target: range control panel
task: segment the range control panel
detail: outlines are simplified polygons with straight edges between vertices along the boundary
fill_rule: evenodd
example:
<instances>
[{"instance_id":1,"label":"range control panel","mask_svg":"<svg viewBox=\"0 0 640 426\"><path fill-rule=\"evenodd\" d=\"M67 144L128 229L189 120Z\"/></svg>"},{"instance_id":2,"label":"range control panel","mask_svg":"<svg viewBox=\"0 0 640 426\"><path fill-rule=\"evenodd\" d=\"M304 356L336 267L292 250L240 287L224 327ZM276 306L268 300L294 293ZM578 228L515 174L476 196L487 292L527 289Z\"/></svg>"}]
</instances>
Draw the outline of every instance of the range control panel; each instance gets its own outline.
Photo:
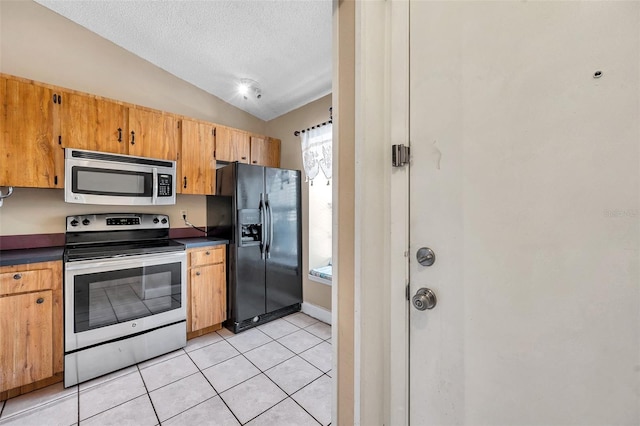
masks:
<instances>
[{"instance_id":1,"label":"range control panel","mask_svg":"<svg viewBox=\"0 0 640 426\"><path fill-rule=\"evenodd\" d=\"M115 218L109 217L106 220L106 224L109 226L116 226L121 225L119 226L132 225L140 225L140 218L138 217L129 217L123 218L119 217Z\"/></svg>"},{"instance_id":2,"label":"range control panel","mask_svg":"<svg viewBox=\"0 0 640 426\"><path fill-rule=\"evenodd\" d=\"M69 216L66 219L66 230L69 232L87 232L102 231L125 230L164 229L170 227L168 215L160 214L113 213L96 214Z\"/></svg>"}]
</instances>

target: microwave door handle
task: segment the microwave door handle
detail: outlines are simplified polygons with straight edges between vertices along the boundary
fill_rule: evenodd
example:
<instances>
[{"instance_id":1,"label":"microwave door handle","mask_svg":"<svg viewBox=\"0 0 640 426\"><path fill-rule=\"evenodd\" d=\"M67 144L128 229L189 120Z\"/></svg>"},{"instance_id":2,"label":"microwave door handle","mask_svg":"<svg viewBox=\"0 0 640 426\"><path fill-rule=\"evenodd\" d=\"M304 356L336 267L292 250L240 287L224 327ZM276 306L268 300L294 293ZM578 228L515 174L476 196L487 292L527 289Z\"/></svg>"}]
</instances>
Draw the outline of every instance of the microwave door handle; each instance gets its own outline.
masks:
<instances>
[{"instance_id":1,"label":"microwave door handle","mask_svg":"<svg viewBox=\"0 0 640 426\"><path fill-rule=\"evenodd\" d=\"M155 205L157 204L158 183L158 171L156 167L154 167L153 169L152 167L153 179L152 200L152 204Z\"/></svg>"}]
</instances>

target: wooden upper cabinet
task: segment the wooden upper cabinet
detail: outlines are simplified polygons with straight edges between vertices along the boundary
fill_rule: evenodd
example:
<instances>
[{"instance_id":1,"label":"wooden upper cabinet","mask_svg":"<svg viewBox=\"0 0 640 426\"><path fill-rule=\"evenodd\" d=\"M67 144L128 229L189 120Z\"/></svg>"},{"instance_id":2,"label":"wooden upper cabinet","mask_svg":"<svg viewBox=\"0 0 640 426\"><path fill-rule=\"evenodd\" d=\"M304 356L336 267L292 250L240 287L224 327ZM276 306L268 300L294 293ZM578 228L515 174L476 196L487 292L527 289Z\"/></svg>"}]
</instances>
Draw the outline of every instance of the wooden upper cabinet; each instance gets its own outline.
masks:
<instances>
[{"instance_id":1,"label":"wooden upper cabinet","mask_svg":"<svg viewBox=\"0 0 640 426\"><path fill-rule=\"evenodd\" d=\"M175 116L157 111L155 111L133 107L129 109L128 118L128 132L127 136L128 146L128 154L136 156L156 158L176 161L178 150L178 136L177 121Z\"/></svg>"},{"instance_id":2,"label":"wooden upper cabinet","mask_svg":"<svg viewBox=\"0 0 640 426\"><path fill-rule=\"evenodd\" d=\"M216 147L216 127L211 124L193 120L183 119L181 122L181 176L179 181L177 182L178 192L185 194L214 195L215 191L216 165L216 160L214 156L214 151Z\"/></svg>"},{"instance_id":3,"label":"wooden upper cabinet","mask_svg":"<svg viewBox=\"0 0 640 426\"><path fill-rule=\"evenodd\" d=\"M278 139L267 137L260 137L252 136L250 140L251 164L254 164L277 168L280 167L280 161L281 141Z\"/></svg>"},{"instance_id":4,"label":"wooden upper cabinet","mask_svg":"<svg viewBox=\"0 0 640 426\"><path fill-rule=\"evenodd\" d=\"M128 154L128 143L127 108L116 102L88 95L61 91L60 118L60 133L63 147L83 149L122 154Z\"/></svg>"},{"instance_id":5,"label":"wooden upper cabinet","mask_svg":"<svg viewBox=\"0 0 640 426\"><path fill-rule=\"evenodd\" d=\"M25 81L2 77L0 81L0 94L1 98L0 115L0 186L52 188L62 187L64 183L63 174L57 173L56 161L63 162L63 154L54 135L57 118L53 102L53 92L48 88Z\"/></svg>"},{"instance_id":6,"label":"wooden upper cabinet","mask_svg":"<svg viewBox=\"0 0 640 426\"><path fill-rule=\"evenodd\" d=\"M250 141L249 134L245 132L231 128L218 125L216 139L216 159L220 161L230 161L228 162L238 161L244 163L249 163L250 151Z\"/></svg>"}]
</instances>

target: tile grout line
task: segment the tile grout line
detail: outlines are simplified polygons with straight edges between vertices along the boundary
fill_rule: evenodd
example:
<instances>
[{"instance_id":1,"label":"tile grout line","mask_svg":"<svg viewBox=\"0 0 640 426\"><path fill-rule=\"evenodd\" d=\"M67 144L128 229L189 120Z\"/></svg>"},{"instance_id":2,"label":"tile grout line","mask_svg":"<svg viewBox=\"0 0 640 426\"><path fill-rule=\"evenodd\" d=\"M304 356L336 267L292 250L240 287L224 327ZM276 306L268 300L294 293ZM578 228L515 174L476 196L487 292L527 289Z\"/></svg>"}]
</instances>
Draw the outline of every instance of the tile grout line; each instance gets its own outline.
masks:
<instances>
[{"instance_id":1,"label":"tile grout line","mask_svg":"<svg viewBox=\"0 0 640 426\"><path fill-rule=\"evenodd\" d=\"M241 425L245 425L252 421L258 417L262 415L273 408L287 399L290 398L285 391L285 398L284 398L268 408L264 410L257 415L250 419L246 422L244 423L240 423Z\"/></svg>"},{"instance_id":2,"label":"tile grout line","mask_svg":"<svg viewBox=\"0 0 640 426\"><path fill-rule=\"evenodd\" d=\"M141 370L139 364L136 364L137 370L143 383L144 389L145 387L146 394L150 402L155 415L159 425L160 424L161 424L159 417L149 391L144 378L141 372ZM172 359L174 358L169 358Z\"/></svg>"},{"instance_id":3,"label":"tile grout line","mask_svg":"<svg viewBox=\"0 0 640 426\"><path fill-rule=\"evenodd\" d=\"M199 371L212 388L216 394L227 408L229 411L234 417L239 424L242 424L236 415L231 409L228 405L227 403L222 397L221 393L217 391L217 390L209 380L197 364L191 358L187 352L187 355L196 366L197 367ZM242 355L241 353L239 356Z\"/></svg>"},{"instance_id":4,"label":"tile grout line","mask_svg":"<svg viewBox=\"0 0 640 426\"><path fill-rule=\"evenodd\" d=\"M275 365L264 371L254 364L251 360L246 357L244 353L240 353L246 359L260 371L260 374L262 374L285 394L286 396L284 399L279 401L275 404L254 417L255 418L250 419L247 423L253 420L268 411L288 398L290 398L317 422L323 424L318 420L295 400L292 397L292 395L298 392L317 380L323 376L324 372L297 354L294 353L294 356L287 359ZM266 374L266 371L284 363L285 362L295 357L298 356L302 361L306 362L316 369L322 373L321 375L307 384L303 386L292 394L290 394L282 388ZM247 379L241 383L243 383L251 379ZM240 383L235 386L241 385ZM285 346L281 344L283 347Z\"/></svg>"},{"instance_id":5,"label":"tile grout line","mask_svg":"<svg viewBox=\"0 0 640 426\"><path fill-rule=\"evenodd\" d=\"M80 407L79 392L78 394L78 425L81 421L83 422L88 420L89 419L97 416L113 409L121 406L145 395L145 393L136 396L128 400L115 405L110 407L109 408L94 414L80 421ZM143 381L143 386L144 384L144 379ZM146 385L145 387L145 392L146 390ZM146 393L148 395L149 395L147 391ZM152 402L152 406L153 408L153 404ZM155 409L154 407L154 411L155 413ZM132 374L134 373L129 373Z\"/></svg>"},{"instance_id":6,"label":"tile grout line","mask_svg":"<svg viewBox=\"0 0 640 426\"><path fill-rule=\"evenodd\" d=\"M320 424L322 425L324 424L317 419L297 401L293 398L293 393L290 397L294 402L315 420ZM309 383L301 388L295 392L294 393L294 394L299 392L310 385L318 380L324 376L322 375L317 378L313 380Z\"/></svg>"},{"instance_id":7,"label":"tile grout line","mask_svg":"<svg viewBox=\"0 0 640 426\"><path fill-rule=\"evenodd\" d=\"M293 353L294 355L268 368L271 369L299 355L287 347L277 340L273 338L261 330L256 329L270 338L270 341L264 344L255 347L246 351L242 352L235 346L230 342L228 342L231 346L239 352L240 356L242 356L252 365L259 371L259 373L233 386L225 391L225 392L246 382L262 374L272 383L286 395L286 397L276 403L258 414L244 423L242 423L228 405L220 393L220 398L227 407L232 413L238 422L242 425L246 424L263 414L284 401L288 398L291 398L297 405L297 402L283 389L276 383L264 372L268 370L263 370L254 363L245 355L246 353L259 348L268 344L272 342L276 342L286 349ZM299 358L308 363L322 373L318 378L323 376L324 372L303 358L301 357ZM303 329L298 326L292 323L299 329L291 333L281 336L281 338L294 333ZM309 412L302 407L300 407L315 420L319 423L317 419L311 415ZM306 385L299 389L298 391L306 387ZM314 382L317 378L310 382L309 384ZM220 364L228 360L217 363ZM310 347L309 349L316 346L316 345ZM235 335L231 337L238 336ZM319 344L323 342L317 343Z\"/></svg>"},{"instance_id":8,"label":"tile grout line","mask_svg":"<svg viewBox=\"0 0 640 426\"><path fill-rule=\"evenodd\" d=\"M23 416L27 413L43 407L48 406L64 399L69 399L74 395L71 393L63 396L53 397L53 399L45 401L21 410L7 416L4 416L4 412L7 406L6 402L13 399L21 396L30 394L32 392L37 392L38 390L45 389L45 387L16 396L0 402L5 402L4 406L0 410L0 421L15 417L16 418ZM50 386L54 386L60 382L49 385Z\"/></svg>"}]
</instances>

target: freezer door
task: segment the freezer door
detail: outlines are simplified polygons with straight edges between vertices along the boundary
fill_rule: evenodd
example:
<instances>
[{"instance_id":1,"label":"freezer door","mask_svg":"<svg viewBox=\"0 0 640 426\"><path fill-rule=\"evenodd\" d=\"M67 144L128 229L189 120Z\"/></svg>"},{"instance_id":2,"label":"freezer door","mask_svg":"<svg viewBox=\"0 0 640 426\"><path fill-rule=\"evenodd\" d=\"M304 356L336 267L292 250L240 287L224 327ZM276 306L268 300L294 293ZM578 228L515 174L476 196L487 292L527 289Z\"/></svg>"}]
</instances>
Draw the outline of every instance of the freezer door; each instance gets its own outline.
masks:
<instances>
[{"instance_id":1,"label":"freezer door","mask_svg":"<svg viewBox=\"0 0 640 426\"><path fill-rule=\"evenodd\" d=\"M290 305L302 302L302 296L301 209L301 175L299 171L265 168L265 178L267 198L268 223L266 271L266 309L268 313Z\"/></svg>"},{"instance_id":2,"label":"freezer door","mask_svg":"<svg viewBox=\"0 0 640 426\"><path fill-rule=\"evenodd\" d=\"M235 286L232 292L235 296L233 317L237 323L265 313L265 262L262 258L260 242L242 244L243 222L248 220L254 224L262 225L257 232L261 233L264 217L259 211L261 196L264 192L264 167L236 163L236 220L235 224L236 238L236 279L230 283Z\"/></svg>"},{"instance_id":3,"label":"freezer door","mask_svg":"<svg viewBox=\"0 0 640 426\"><path fill-rule=\"evenodd\" d=\"M264 192L264 167L238 163L236 165L237 169L236 200L236 207L238 210L247 209L258 209L260 201L260 194Z\"/></svg>"},{"instance_id":4,"label":"freezer door","mask_svg":"<svg viewBox=\"0 0 640 426\"><path fill-rule=\"evenodd\" d=\"M235 271L237 278L234 282L235 285L231 292L233 296L233 310L231 313L233 320L238 323L243 321L265 313L265 272L264 261L261 259L260 246L249 246L247 247L237 247L237 254L236 258Z\"/></svg>"}]
</instances>

